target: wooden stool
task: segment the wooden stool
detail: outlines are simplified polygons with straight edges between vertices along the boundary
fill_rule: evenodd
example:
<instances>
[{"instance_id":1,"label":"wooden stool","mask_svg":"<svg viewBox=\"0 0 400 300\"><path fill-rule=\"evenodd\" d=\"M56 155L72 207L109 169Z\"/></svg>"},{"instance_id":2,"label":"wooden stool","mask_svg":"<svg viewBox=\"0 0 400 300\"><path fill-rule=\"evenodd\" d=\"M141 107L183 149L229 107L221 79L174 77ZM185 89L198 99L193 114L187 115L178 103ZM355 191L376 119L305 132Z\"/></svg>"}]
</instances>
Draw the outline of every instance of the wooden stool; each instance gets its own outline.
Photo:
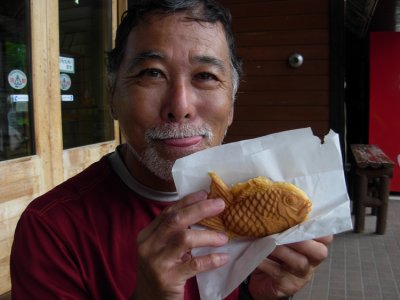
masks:
<instances>
[{"instance_id":1,"label":"wooden stool","mask_svg":"<svg viewBox=\"0 0 400 300\"><path fill-rule=\"evenodd\" d=\"M386 154L376 145L352 144L351 148L355 161L352 171L352 175L353 193L354 197L353 202L353 210L355 217L354 231L358 233L364 231L365 215L365 207L372 207L376 214L377 219L376 226L376 234L384 234L386 230L386 226L388 203L390 182L393 172L394 162L388 158Z\"/></svg>"}]
</instances>

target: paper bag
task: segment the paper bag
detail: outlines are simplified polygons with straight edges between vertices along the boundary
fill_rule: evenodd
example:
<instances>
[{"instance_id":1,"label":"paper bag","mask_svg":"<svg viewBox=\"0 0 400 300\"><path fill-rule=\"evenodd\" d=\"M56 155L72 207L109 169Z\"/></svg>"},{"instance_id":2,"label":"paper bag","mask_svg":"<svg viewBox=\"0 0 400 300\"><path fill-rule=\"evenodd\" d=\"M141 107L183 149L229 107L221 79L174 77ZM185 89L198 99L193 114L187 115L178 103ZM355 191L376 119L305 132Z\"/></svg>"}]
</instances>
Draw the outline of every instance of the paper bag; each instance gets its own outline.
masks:
<instances>
[{"instance_id":1,"label":"paper bag","mask_svg":"<svg viewBox=\"0 0 400 300\"><path fill-rule=\"evenodd\" d=\"M244 181L257 176L265 176L274 181L283 181L292 183L304 190L312 201L312 209L306 221L281 233L258 239L236 239L231 241L224 247L193 249L192 255L197 256L215 252L224 252L230 254L230 261L221 268L199 274L197 279L202 300L211 300L222 299L231 293L274 249L277 245L301 241L338 233L352 229L350 202L348 198L338 135L332 131L326 136L323 143L318 137L314 136L310 128L282 132L262 137L219 146L195 153L176 161L173 168L173 176L179 197L201 190L209 190L210 180L207 172L216 172L228 186Z\"/></svg>"}]
</instances>

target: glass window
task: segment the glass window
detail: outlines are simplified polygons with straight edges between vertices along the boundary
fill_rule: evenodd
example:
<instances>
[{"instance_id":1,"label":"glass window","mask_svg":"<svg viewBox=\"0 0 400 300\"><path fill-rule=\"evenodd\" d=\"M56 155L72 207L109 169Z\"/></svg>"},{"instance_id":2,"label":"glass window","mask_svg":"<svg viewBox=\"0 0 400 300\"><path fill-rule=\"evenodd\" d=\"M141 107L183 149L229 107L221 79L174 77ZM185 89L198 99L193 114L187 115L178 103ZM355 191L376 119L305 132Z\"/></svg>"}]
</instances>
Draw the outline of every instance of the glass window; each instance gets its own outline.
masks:
<instances>
[{"instance_id":1,"label":"glass window","mask_svg":"<svg viewBox=\"0 0 400 300\"><path fill-rule=\"evenodd\" d=\"M109 111L107 88L106 60L106 52L110 50L112 45L111 0L59 0L60 33L60 81L62 108L62 118L63 140L64 149L106 141L114 138L114 124Z\"/></svg>"},{"instance_id":2,"label":"glass window","mask_svg":"<svg viewBox=\"0 0 400 300\"><path fill-rule=\"evenodd\" d=\"M28 59L30 50L29 39L29 31L27 31L27 10L24 0L14 0L12 1L3 1L0 7L0 160L5 160L29 155L33 154L32 116L31 115L32 110L30 88L31 78L30 73L30 65Z\"/></svg>"}]
</instances>

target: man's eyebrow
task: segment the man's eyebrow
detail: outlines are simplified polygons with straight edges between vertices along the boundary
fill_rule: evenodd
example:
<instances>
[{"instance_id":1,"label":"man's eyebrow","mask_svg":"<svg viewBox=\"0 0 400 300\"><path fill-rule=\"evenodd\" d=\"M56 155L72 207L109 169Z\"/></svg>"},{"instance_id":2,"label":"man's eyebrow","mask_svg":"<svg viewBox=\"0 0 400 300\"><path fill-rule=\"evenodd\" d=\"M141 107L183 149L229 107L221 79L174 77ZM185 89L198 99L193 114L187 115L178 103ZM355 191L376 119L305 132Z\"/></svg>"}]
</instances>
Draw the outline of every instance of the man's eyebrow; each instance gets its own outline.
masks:
<instances>
[{"instance_id":1,"label":"man's eyebrow","mask_svg":"<svg viewBox=\"0 0 400 300\"><path fill-rule=\"evenodd\" d=\"M224 61L212 56L203 55L199 56L195 56L192 61L203 64L208 64L214 66L215 66L219 69L224 73L226 72L226 69Z\"/></svg>"},{"instance_id":2,"label":"man's eyebrow","mask_svg":"<svg viewBox=\"0 0 400 300\"><path fill-rule=\"evenodd\" d=\"M155 51L144 51L133 57L133 58L129 66L129 70L131 70L136 66L142 62L148 60L163 60L165 59L165 55L163 53Z\"/></svg>"}]
</instances>

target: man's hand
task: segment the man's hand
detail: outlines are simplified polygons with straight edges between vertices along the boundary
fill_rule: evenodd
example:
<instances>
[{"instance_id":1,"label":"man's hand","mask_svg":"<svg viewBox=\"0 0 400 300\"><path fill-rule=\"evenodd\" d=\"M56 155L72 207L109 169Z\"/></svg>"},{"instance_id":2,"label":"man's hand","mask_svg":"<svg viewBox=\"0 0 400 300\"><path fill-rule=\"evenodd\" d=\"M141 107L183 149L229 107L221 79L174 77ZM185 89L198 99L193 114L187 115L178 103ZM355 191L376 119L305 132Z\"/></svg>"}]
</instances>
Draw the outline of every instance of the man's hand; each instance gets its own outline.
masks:
<instances>
[{"instance_id":1,"label":"man's hand","mask_svg":"<svg viewBox=\"0 0 400 300\"><path fill-rule=\"evenodd\" d=\"M314 273L316 268L328 255L328 250L327 245L333 240L332 236L323 237L323 238L279 246L272 252L268 258L264 260L252 274L249 283L249 292L255 300L279 299L281 297L289 296L294 294L310 281Z\"/></svg>"},{"instance_id":2,"label":"man's hand","mask_svg":"<svg viewBox=\"0 0 400 300\"><path fill-rule=\"evenodd\" d=\"M176 204L166 209L145 229L138 236L137 278L136 289L133 298L138 300L151 299L184 299L184 287L187 280L199 273L219 267L225 264L228 259L228 255L224 253L214 254L198 257L191 257L191 248L221 246L227 243L229 239L224 235L210 230L193 230L188 227L205 218L219 214L225 207L223 200L219 199L207 199L206 192L198 192L185 197Z\"/></svg>"}]
</instances>

